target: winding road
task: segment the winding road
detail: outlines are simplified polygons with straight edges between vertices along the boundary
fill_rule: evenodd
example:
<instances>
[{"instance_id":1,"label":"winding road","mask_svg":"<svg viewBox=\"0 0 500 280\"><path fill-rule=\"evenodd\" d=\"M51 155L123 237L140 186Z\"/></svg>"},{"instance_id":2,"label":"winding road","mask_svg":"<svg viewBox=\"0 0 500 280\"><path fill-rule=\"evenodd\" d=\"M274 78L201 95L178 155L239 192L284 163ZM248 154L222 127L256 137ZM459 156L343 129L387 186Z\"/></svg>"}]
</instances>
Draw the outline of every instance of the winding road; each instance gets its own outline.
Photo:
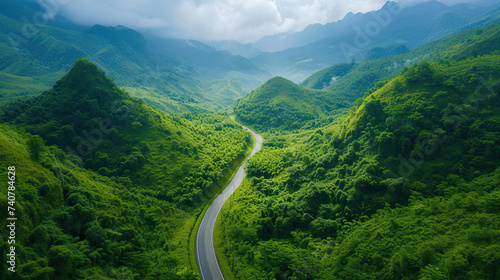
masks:
<instances>
[{"instance_id":1,"label":"winding road","mask_svg":"<svg viewBox=\"0 0 500 280\"><path fill-rule=\"evenodd\" d=\"M224 190L212 203L207 210L197 231L195 248L196 252L196 259L201 277L202 280L224 280L224 277L217 259L214 247L213 233L216 220L219 213L226 200L230 197L235 190L242 182L246 174L244 169L247 164L247 159L241 166L228 186ZM258 134L248 128L243 126L243 128L249 131L254 135L256 142L254 147L249 157L250 157L259 151L262 145L262 137Z\"/></svg>"}]
</instances>

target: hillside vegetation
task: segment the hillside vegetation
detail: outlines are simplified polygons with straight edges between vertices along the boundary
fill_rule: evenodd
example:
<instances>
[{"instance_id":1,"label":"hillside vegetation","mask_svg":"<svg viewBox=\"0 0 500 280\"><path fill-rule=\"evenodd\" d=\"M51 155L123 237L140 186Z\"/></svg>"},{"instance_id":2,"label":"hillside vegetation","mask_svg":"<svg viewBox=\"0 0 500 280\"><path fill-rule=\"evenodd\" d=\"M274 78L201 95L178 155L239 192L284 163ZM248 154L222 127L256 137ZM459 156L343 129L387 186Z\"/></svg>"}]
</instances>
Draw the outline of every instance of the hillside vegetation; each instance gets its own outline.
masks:
<instances>
[{"instance_id":1,"label":"hillside vegetation","mask_svg":"<svg viewBox=\"0 0 500 280\"><path fill-rule=\"evenodd\" d=\"M500 81L495 75L499 72L500 58L496 47L481 48L482 55L460 60L444 60L440 63L423 62L407 69L394 79L379 83L356 102L356 107L339 122L314 131L265 135L264 151L249 161L247 178L230 205L226 205L218 226L219 234L226 239L219 245L237 279L497 279L500 260L498 242L500 238L500 193L498 188L500 180L500 99L498 89ZM466 50L465 46L455 50L454 57Z\"/></svg>"},{"instance_id":2,"label":"hillside vegetation","mask_svg":"<svg viewBox=\"0 0 500 280\"><path fill-rule=\"evenodd\" d=\"M276 131L282 131L302 129L315 129L330 123L337 117L345 113L354 103L358 99L369 93L370 87L378 88L384 80L392 78L409 67L417 64L422 61L439 62L450 60L461 60L472 57L498 51L496 47L499 43L499 22L486 27L475 30L466 31L457 35L424 45L408 53L377 60L359 63L338 64L318 72L307 79L300 85L279 77L273 78L244 98L238 101L234 109L237 118L248 125L252 125L257 129L263 131L271 130Z\"/></svg>"},{"instance_id":3,"label":"hillside vegetation","mask_svg":"<svg viewBox=\"0 0 500 280\"><path fill-rule=\"evenodd\" d=\"M80 58L67 74L50 90L30 100L16 102L2 109L0 135L1 170L7 170L8 166L16 166L16 216L18 220L17 240L18 268L12 279L113 279L127 277L146 279L160 278L173 279L197 279L197 274L188 239L198 216L207 201L216 193L242 161L251 142L251 135L223 115L185 114L181 116L173 116L152 108L139 100L133 99L92 63ZM8 247L5 234L0 236L2 268L2 279L7 279L6 258ZM7 187L0 192L0 205L7 209ZM6 212L1 213L3 233L6 227Z\"/></svg>"}]
</instances>

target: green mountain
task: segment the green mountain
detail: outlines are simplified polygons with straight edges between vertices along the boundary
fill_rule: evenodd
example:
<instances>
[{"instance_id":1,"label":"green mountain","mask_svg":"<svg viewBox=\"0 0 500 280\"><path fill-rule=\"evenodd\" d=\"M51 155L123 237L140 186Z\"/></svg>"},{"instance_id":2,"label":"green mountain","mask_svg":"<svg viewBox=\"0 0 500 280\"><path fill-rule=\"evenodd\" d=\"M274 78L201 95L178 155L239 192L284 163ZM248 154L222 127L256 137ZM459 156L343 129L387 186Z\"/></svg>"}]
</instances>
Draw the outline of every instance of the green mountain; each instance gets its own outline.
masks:
<instances>
[{"instance_id":1,"label":"green mountain","mask_svg":"<svg viewBox=\"0 0 500 280\"><path fill-rule=\"evenodd\" d=\"M7 254L11 251L5 235L7 212L2 213L0 244L2 266L1 279L112 279L123 277L181 279L196 279L197 269L191 253L193 245L190 238L198 216L207 202L220 188L245 157L251 143L251 136L224 115L185 114L181 116L173 116L151 107L122 90L97 67L86 59L79 59L70 70L52 89L25 101L18 101L3 108L1 116L0 143L1 168L6 171L9 165L16 167L15 204L17 223L16 248L17 258L16 273L13 277L7 269ZM0 206L11 206L6 187L0 193Z\"/></svg>"},{"instance_id":2,"label":"green mountain","mask_svg":"<svg viewBox=\"0 0 500 280\"><path fill-rule=\"evenodd\" d=\"M499 207L500 203L500 97L498 92L500 59L497 48L485 43L494 41L490 35L498 32L497 24L492 27L466 32L458 37L461 46L448 45L442 56L461 60L444 60L439 63L422 62L406 69L396 77L371 89L343 119L320 129L267 134L263 150L248 162L246 183L236 191L231 205L225 205L218 226L216 244L229 274L242 279L474 279L498 279L500 227Z\"/></svg>"},{"instance_id":3,"label":"green mountain","mask_svg":"<svg viewBox=\"0 0 500 280\"><path fill-rule=\"evenodd\" d=\"M5 0L0 5L0 51L0 74L3 78L0 85L0 106L17 98L33 95L49 88L70 68L75 60L81 57L90 59L122 87L139 96L151 105L155 105L168 112L179 112L194 111L199 112L216 111L229 107L239 98L248 92L245 88L228 82L226 77L209 77L192 64L177 58L171 58L153 51L140 33L122 26L108 27L97 25L83 31L64 29L42 24L41 20L27 24L22 18L35 19L40 7L31 7L24 1ZM219 88L222 80L227 87L220 92L209 92L215 82Z\"/></svg>"},{"instance_id":4,"label":"green mountain","mask_svg":"<svg viewBox=\"0 0 500 280\"><path fill-rule=\"evenodd\" d=\"M147 152L152 156L158 156L162 153L158 146L153 152L148 142L163 143L163 149L172 152L168 161L173 164L177 161L186 164L185 170L199 158L198 152L200 148L195 139L198 135L193 132L182 129L182 121L178 118L158 113L143 102L132 98L127 93L120 89L96 66L87 60L79 59L71 69L52 89L26 101L20 101L7 105L2 112L1 120L23 127L30 133L42 136L49 145L56 145L83 162L83 166L108 176L128 176L159 189L163 187L162 179L172 184L181 179L183 173L177 170L157 171L161 166L157 160L148 160ZM140 170L145 166L150 166L152 170Z\"/></svg>"},{"instance_id":5,"label":"green mountain","mask_svg":"<svg viewBox=\"0 0 500 280\"><path fill-rule=\"evenodd\" d=\"M254 126L260 129L283 129L287 130L310 126L314 127L319 120L329 116L329 111L346 108L346 104L339 100L334 99L328 91L312 90L298 85L284 78L276 77L267 82L247 96L238 102L234 109L237 118L243 122Z\"/></svg>"},{"instance_id":6,"label":"green mountain","mask_svg":"<svg viewBox=\"0 0 500 280\"><path fill-rule=\"evenodd\" d=\"M337 64L331 67L326 68L314 74L302 82L301 85L308 88L315 89L324 89L336 82L341 78L351 71L356 64L354 63L349 64L345 63L340 63L342 64Z\"/></svg>"}]
</instances>

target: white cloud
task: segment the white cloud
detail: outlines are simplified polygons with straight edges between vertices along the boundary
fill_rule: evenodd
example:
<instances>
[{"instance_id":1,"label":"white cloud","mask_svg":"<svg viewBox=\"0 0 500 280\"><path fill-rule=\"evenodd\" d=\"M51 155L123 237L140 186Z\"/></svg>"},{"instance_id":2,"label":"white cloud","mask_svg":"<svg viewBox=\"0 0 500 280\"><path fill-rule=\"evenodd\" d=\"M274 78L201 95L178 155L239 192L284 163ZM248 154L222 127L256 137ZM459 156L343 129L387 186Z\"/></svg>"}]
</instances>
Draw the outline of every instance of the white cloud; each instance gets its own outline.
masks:
<instances>
[{"instance_id":1,"label":"white cloud","mask_svg":"<svg viewBox=\"0 0 500 280\"><path fill-rule=\"evenodd\" d=\"M177 19L176 26L180 27L179 31L191 36L196 37L202 36L206 39L232 39L244 41L250 41L258 39L264 34L270 32L283 32L292 29L295 19L291 18L284 18L278 9L276 2L267 0L256 0L252 1L238 0L219 0L200 4L183 1L178 7Z\"/></svg>"},{"instance_id":2,"label":"white cloud","mask_svg":"<svg viewBox=\"0 0 500 280\"><path fill-rule=\"evenodd\" d=\"M46 9L46 18L51 19L58 14L75 23L90 26L96 24L115 26L124 25L128 27L161 35L195 39L220 40L232 39L244 42L249 42L257 40L263 36L284 32L299 31L310 24L331 22L343 18L348 11L357 12L364 12L379 9L387 0L354 0L350 1L340 0L185 0L181 1L169 0L36 0ZM400 0L405 3L426 0Z\"/></svg>"},{"instance_id":3,"label":"white cloud","mask_svg":"<svg viewBox=\"0 0 500 280\"><path fill-rule=\"evenodd\" d=\"M247 42L258 40L262 36L291 31L300 31L310 24L318 23L322 24L340 19L349 11L364 12L380 8L387 0L356 0L348 2L344 1L320 0L255 0L251 1L245 0L209 0L200 2L182 1L178 8L178 14L176 25L181 33L197 38L216 40L231 39Z\"/></svg>"}]
</instances>

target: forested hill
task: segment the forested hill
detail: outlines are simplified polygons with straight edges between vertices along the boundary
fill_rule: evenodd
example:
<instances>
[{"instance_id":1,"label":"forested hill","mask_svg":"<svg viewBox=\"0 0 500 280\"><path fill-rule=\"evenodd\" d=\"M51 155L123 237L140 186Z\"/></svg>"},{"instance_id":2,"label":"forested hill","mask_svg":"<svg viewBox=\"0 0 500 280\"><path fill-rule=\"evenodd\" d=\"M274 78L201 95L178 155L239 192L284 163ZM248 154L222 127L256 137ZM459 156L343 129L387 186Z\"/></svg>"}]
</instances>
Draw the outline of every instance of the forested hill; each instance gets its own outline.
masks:
<instances>
[{"instance_id":1,"label":"forested hill","mask_svg":"<svg viewBox=\"0 0 500 280\"><path fill-rule=\"evenodd\" d=\"M266 130L270 129L277 130L287 130L311 127L315 127L323 119L329 116L331 111L337 111L348 106L348 104L333 96L330 92L319 90L313 90L298 85L282 77L276 77L271 79L237 103L234 110L238 119L247 124L252 125L261 130Z\"/></svg>"},{"instance_id":2,"label":"forested hill","mask_svg":"<svg viewBox=\"0 0 500 280\"><path fill-rule=\"evenodd\" d=\"M19 101L2 108L0 130L0 168L6 171L8 166L16 166L16 216L18 220L16 247L18 255L16 273L7 278L6 257L9 246L2 231L0 237L1 279L113 279L130 276L142 279L196 279L196 265L192 257L189 239L199 213L207 201L215 195L243 159L252 141L251 135L224 115L187 114L173 116L150 107L142 101L131 98L90 61L80 58L67 74L49 90L29 100ZM7 208L7 187L0 192L0 206ZM6 228L6 212L2 212L0 226Z\"/></svg>"},{"instance_id":3,"label":"forested hill","mask_svg":"<svg viewBox=\"0 0 500 280\"><path fill-rule=\"evenodd\" d=\"M263 151L249 161L247 183L238 190L230 208L226 206L220 234L227 238L222 245L235 275L241 279L263 279L267 277L295 279L498 279L500 228L500 172L500 105L499 86L500 56L495 46L480 50L484 55L463 57L460 61L446 60L432 64L424 62L407 69L394 79L377 84L341 122L317 130L266 135Z\"/></svg>"}]
</instances>

